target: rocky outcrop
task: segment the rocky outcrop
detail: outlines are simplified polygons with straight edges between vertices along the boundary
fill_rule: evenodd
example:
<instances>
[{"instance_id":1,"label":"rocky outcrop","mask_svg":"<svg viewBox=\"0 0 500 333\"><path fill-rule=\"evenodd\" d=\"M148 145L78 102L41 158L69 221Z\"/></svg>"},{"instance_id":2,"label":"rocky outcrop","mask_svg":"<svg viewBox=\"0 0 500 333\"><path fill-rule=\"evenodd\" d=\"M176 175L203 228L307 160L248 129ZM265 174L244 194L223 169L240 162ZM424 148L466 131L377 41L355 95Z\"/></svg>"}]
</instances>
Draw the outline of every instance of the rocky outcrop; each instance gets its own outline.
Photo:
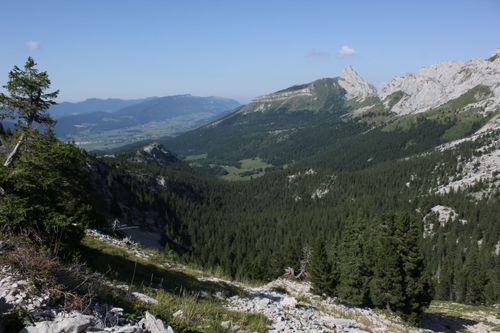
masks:
<instances>
[{"instance_id":1,"label":"rocky outcrop","mask_svg":"<svg viewBox=\"0 0 500 333\"><path fill-rule=\"evenodd\" d=\"M471 157L467 159L459 155L457 158L458 166L456 174L450 175L444 181L440 182L434 192L438 194L446 194L452 191L462 191L471 188L480 183L483 185L481 189L471 194L473 198L478 199L491 196L498 192L500 185L500 129L496 126L485 130L481 129L475 135L448 143L437 148L437 149L442 150L452 149L462 143L468 141L473 141L480 146ZM438 175L440 170L438 165L434 173Z\"/></svg>"},{"instance_id":2,"label":"rocky outcrop","mask_svg":"<svg viewBox=\"0 0 500 333\"><path fill-rule=\"evenodd\" d=\"M160 166L165 166L179 161L176 155L168 150L162 145L155 142L148 145L137 151L135 156L134 161L141 163L150 164L154 164Z\"/></svg>"},{"instance_id":3,"label":"rocky outcrop","mask_svg":"<svg viewBox=\"0 0 500 333\"><path fill-rule=\"evenodd\" d=\"M338 81L339 85L346 90L346 100L355 100L359 102L364 100L369 97L376 97L378 93L376 88L363 79L353 68L352 66L347 66L349 67L344 68Z\"/></svg>"},{"instance_id":4,"label":"rocky outcrop","mask_svg":"<svg viewBox=\"0 0 500 333\"><path fill-rule=\"evenodd\" d=\"M19 333L53 333L57 332L74 333L80 333L85 332L96 322L95 317L86 315L76 312L69 313L62 313L52 320L37 322L34 325L23 328Z\"/></svg>"},{"instance_id":5,"label":"rocky outcrop","mask_svg":"<svg viewBox=\"0 0 500 333\"><path fill-rule=\"evenodd\" d=\"M75 310L67 311L60 305L54 304L49 295L39 290L27 279L12 271L9 266L2 265L0 269L0 316L15 308L21 309L34 323L25 327L18 333L60 333L103 332L126 333L174 333L173 329L147 312L140 318L133 319L124 315L124 309L106 304L92 303L87 306L84 313ZM155 299L145 294L129 291L127 286L125 286L126 293L138 301L148 304L157 303ZM110 287L123 290L123 286L116 286L106 281ZM0 333L5 331L0 322Z\"/></svg>"},{"instance_id":6,"label":"rocky outcrop","mask_svg":"<svg viewBox=\"0 0 500 333\"><path fill-rule=\"evenodd\" d=\"M283 91L280 91L272 94L261 96L256 98L251 102L258 103L266 103L283 101L292 98L308 96L314 96L314 91L312 85L307 85L305 86L298 86L289 88Z\"/></svg>"},{"instance_id":7,"label":"rocky outcrop","mask_svg":"<svg viewBox=\"0 0 500 333\"><path fill-rule=\"evenodd\" d=\"M97 239L107 243L124 249L140 258L149 258L150 255L144 251L141 250L140 246L129 238L118 239L118 238L107 235L97 230L93 229L86 229L85 231L86 235Z\"/></svg>"},{"instance_id":8,"label":"rocky outcrop","mask_svg":"<svg viewBox=\"0 0 500 333\"><path fill-rule=\"evenodd\" d=\"M463 219L459 219L459 215L453 208L446 206L440 205L436 205L430 209L430 212L424 216L423 221L424 226L423 237L425 238L433 236L435 232L438 227L444 227L448 223L452 223L458 220L461 223L466 225L467 221Z\"/></svg>"},{"instance_id":9,"label":"rocky outcrop","mask_svg":"<svg viewBox=\"0 0 500 333\"><path fill-rule=\"evenodd\" d=\"M457 98L474 88L480 85L487 87L491 93L484 96L478 96L479 102L475 102L475 106L483 108L487 111L496 111L500 106L500 47L487 59L476 58L466 61L447 61L423 68L414 73L392 79L380 92L380 98L386 102L386 107L389 102L389 97L399 93L402 97L391 107L391 111L399 115L424 112Z\"/></svg>"}]
</instances>

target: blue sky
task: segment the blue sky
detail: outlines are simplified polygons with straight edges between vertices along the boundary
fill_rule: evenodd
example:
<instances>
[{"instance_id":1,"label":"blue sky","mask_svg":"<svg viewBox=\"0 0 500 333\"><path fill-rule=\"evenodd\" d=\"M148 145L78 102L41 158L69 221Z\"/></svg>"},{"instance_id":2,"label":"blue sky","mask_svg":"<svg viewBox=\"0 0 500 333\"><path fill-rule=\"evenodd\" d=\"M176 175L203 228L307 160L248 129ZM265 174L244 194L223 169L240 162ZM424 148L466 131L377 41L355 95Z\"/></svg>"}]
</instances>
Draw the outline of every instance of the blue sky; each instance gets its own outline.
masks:
<instances>
[{"instance_id":1,"label":"blue sky","mask_svg":"<svg viewBox=\"0 0 500 333\"><path fill-rule=\"evenodd\" d=\"M76 101L91 97L134 98L189 93L202 96L213 95L235 98L244 102L256 96L323 77L338 77L343 67L350 64L366 79L377 86L396 75L402 75L438 61L488 56L500 43L500 0L384 1L305 1L216 1L93 0L77 1L2 0L0 14L0 84L5 84L8 71L16 64L21 66L29 55L33 56L41 68L48 71L54 87L61 90L60 100Z\"/></svg>"}]
</instances>

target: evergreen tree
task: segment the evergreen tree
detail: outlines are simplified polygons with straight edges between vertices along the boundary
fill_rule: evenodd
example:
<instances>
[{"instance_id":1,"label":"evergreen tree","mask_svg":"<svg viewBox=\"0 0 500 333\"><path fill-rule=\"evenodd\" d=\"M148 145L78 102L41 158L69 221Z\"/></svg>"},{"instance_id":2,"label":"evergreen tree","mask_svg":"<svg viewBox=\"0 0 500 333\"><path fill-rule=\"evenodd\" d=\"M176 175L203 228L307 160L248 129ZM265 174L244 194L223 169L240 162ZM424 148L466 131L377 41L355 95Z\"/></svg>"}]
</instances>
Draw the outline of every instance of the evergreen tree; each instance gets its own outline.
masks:
<instances>
[{"instance_id":1,"label":"evergreen tree","mask_svg":"<svg viewBox=\"0 0 500 333\"><path fill-rule=\"evenodd\" d=\"M26 62L23 70L16 66L9 73L9 80L4 87L10 95L0 93L0 119L9 118L17 119L23 129L29 131L33 123L37 123L52 126L55 122L47 112L50 106L56 104L54 99L57 98L59 91L47 92L51 84L47 72L40 72L36 67L36 63L30 56ZM3 166L9 166L16 156L20 146L22 145L27 134L23 131L16 145L5 162Z\"/></svg>"},{"instance_id":2,"label":"evergreen tree","mask_svg":"<svg viewBox=\"0 0 500 333\"><path fill-rule=\"evenodd\" d=\"M422 254L418 245L420 230L415 219L411 218L407 213L389 213L382 216L378 222L376 234L373 240L373 251L372 262L373 276L370 283L370 295L372 303L376 306L401 313L410 321L415 322L417 318L430 303L433 296L433 291L430 279L426 273Z\"/></svg>"},{"instance_id":3,"label":"evergreen tree","mask_svg":"<svg viewBox=\"0 0 500 333\"><path fill-rule=\"evenodd\" d=\"M0 176L7 192L0 198L0 228L16 233L23 233L56 253L60 251L62 245L76 246L83 235L83 230L96 221L97 217L92 206L92 192L86 167L85 157L80 150L73 145L50 139L35 132L26 144L27 150L21 153L14 167L8 168L0 168Z\"/></svg>"},{"instance_id":4,"label":"evergreen tree","mask_svg":"<svg viewBox=\"0 0 500 333\"><path fill-rule=\"evenodd\" d=\"M364 241L361 228L359 222L351 220L347 222L346 228L344 233L339 252L339 282L337 288L337 292L338 296L352 303L365 305L368 304L368 292L369 272L365 260L364 245Z\"/></svg>"},{"instance_id":5,"label":"evergreen tree","mask_svg":"<svg viewBox=\"0 0 500 333\"><path fill-rule=\"evenodd\" d=\"M393 235L394 231L394 215L384 215L378 223L377 229L372 241L372 261L370 266L373 272L373 276L370 282L370 298L374 306L384 308L393 311L404 308L405 303L404 290L404 273L398 247L398 243Z\"/></svg>"},{"instance_id":6,"label":"evergreen tree","mask_svg":"<svg viewBox=\"0 0 500 333\"><path fill-rule=\"evenodd\" d=\"M335 272L333 272L332 267L329 261L324 240L320 238L316 243L313 249L311 261L309 268L310 279L313 287L313 292L319 294L333 294L337 282L335 278Z\"/></svg>"},{"instance_id":7,"label":"evergreen tree","mask_svg":"<svg viewBox=\"0 0 500 333\"><path fill-rule=\"evenodd\" d=\"M405 305L403 312L408 315L409 320L415 322L417 318L429 305L434 295L434 291L431 279L427 273L424 263L424 258L419 246L419 242L421 231L419 223L407 213L401 213L396 216L396 231L395 235L398 242L399 251L403 265Z\"/></svg>"}]
</instances>

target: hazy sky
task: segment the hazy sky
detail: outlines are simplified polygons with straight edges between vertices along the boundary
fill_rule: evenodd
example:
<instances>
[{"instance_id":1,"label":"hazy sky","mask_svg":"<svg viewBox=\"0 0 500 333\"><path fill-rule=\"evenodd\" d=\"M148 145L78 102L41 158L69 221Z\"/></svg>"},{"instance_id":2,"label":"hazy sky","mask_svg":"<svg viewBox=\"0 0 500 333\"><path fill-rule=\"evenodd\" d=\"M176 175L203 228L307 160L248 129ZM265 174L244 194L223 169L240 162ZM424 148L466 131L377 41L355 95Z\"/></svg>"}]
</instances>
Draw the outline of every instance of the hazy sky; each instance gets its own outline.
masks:
<instances>
[{"instance_id":1,"label":"hazy sky","mask_svg":"<svg viewBox=\"0 0 500 333\"><path fill-rule=\"evenodd\" d=\"M76 101L91 97L134 98L189 93L202 96L213 95L235 98L243 102L256 96L323 77L338 77L343 67L350 64L366 79L378 87L391 78L443 60L487 57L500 43L500 0L399 1L274 1L236 1L168 1L84 0L80 1L0 0L0 83L5 85L8 71L16 64L21 66L29 55L33 56L41 68L48 71L54 87L61 90L60 100Z\"/></svg>"}]
</instances>

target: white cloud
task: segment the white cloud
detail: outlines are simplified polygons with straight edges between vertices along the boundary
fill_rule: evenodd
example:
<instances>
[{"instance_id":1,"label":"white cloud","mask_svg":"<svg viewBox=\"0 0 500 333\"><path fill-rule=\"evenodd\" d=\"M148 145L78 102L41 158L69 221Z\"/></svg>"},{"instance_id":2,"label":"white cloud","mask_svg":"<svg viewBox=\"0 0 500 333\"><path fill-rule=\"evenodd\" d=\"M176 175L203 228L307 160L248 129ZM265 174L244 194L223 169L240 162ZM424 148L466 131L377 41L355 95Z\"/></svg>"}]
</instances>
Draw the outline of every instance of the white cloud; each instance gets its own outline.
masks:
<instances>
[{"instance_id":1,"label":"white cloud","mask_svg":"<svg viewBox=\"0 0 500 333\"><path fill-rule=\"evenodd\" d=\"M306 58L313 58L326 59L330 58L330 54L329 52L312 50L306 54Z\"/></svg>"},{"instance_id":2,"label":"white cloud","mask_svg":"<svg viewBox=\"0 0 500 333\"><path fill-rule=\"evenodd\" d=\"M41 47L41 43L38 41L32 40L28 40L30 41L26 42L26 47L30 49L31 50L37 50Z\"/></svg>"},{"instance_id":3,"label":"white cloud","mask_svg":"<svg viewBox=\"0 0 500 333\"><path fill-rule=\"evenodd\" d=\"M357 53L355 49L346 45L343 45L340 49L338 53L339 57L343 57L352 56L356 54Z\"/></svg>"}]
</instances>

